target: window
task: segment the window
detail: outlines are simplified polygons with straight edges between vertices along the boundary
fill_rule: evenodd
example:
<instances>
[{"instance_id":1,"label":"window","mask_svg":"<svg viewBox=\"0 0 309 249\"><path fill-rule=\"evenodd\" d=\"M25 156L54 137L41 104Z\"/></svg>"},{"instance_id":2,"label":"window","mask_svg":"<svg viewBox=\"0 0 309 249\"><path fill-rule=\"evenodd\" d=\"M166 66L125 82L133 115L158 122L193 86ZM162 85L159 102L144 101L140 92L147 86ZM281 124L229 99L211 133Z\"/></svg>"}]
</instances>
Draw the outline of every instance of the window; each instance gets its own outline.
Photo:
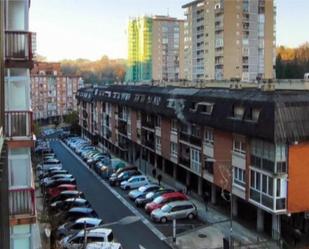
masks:
<instances>
[{"instance_id":1,"label":"window","mask_svg":"<svg viewBox=\"0 0 309 249\"><path fill-rule=\"evenodd\" d=\"M30 249L31 247L31 225L17 225L11 227L11 247L14 248L19 248Z\"/></svg>"},{"instance_id":2,"label":"window","mask_svg":"<svg viewBox=\"0 0 309 249\"><path fill-rule=\"evenodd\" d=\"M213 145L214 143L214 139L213 130L211 129L206 128L205 131L204 135L205 143L208 144Z\"/></svg>"},{"instance_id":3,"label":"window","mask_svg":"<svg viewBox=\"0 0 309 249\"><path fill-rule=\"evenodd\" d=\"M233 108L233 117L237 119L242 119L244 114L244 108L243 106L235 105Z\"/></svg>"},{"instance_id":4,"label":"window","mask_svg":"<svg viewBox=\"0 0 309 249\"><path fill-rule=\"evenodd\" d=\"M178 155L177 143L171 142L171 156L175 157L179 156Z\"/></svg>"},{"instance_id":5,"label":"window","mask_svg":"<svg viewBox=\"0 0 309 249\"><path fill-rule=\"evenodd\" d=\"M206 160L205 163L205 169L209 174L213 175L214 173L213 164L215 163L212 161Z\"/></svg>"},{"instance_id":6,"label":"window","mask_svg":"<svg viewBox=\"0 0 309 249\"><path fill-rule=\"evenodd\" d=\"M191 167L194 171L199 172L200 172L201 160L200 151L195 149L192 149L191 147L190 152L190 157Z\"/></svg>"},{"instance_id":7,"label":"window","mask_svg":"<svg viewBox=\"0 0 309 249\"><path fill-rule=\"evenodd\" d=\"M30 157L30 153L29 149L13 149L9 151L9 182L11 187L26 187L30 186L31 166Z\"/></svg>"},{"instance_id":8,"label":"window","mask_svg":"<svg viewBox=\"0 0 309 249\"><path fill-rule=\"evenodd\" d=\"M156 139L155 143L156 141L156 149L160 151L161 149L161 138L158 136L157 135L155 139Z\"/></svg>"},{"instance_id":9,"label":"window","mask_svg":"<svg viewBox=\"0 0 309 249\"><path fill-rule=\"evenodd\" d=\"M237 167L234 167L234 175L233 180L234 184L236 184L240 186L245 187L245 181L246 183L245 174L245 170L242 169Z\"/></svg>"},{"instance_id":10,"label":"window","mask_svg":"<svg viewBox=\"0 0 309 249\"><path fill-rule=\"evenodd\" d=\"M208 115L212 114L214 104L212 103L204 103L202 104L198 104L198 109L202 114L206 114Z\"/></svg>"},{"instance_id":11,"label":"window","mask_svg":"<svg viewBox=\"0 0 309 249\"><path fill-rule=\"evenodd\" d=\"M233 151L238 153L245 154L246 154L246 143L238 138L234 138L233 143Z\"/></svg>"},{"instance_id":12,"label":"window","mask_svg":"<svg viewBox=\"0 0 309 249\"><path fill-rule=\"evenodd\" d=\"M161 127L161 117L159 116L157 116L155 122L156 122L155 125L157 127Z\"/></svg>"},{"instance_id":13,"label":"window","mask_svg":"<svg viewBox=\"0 0 309 249\"><path fill-rule=\"evenodd\" d=\"M173 132L177 132L178 128L177 130L177 120L174 120L174 118L171 122L171 129Z\"/></svg>"}]
</instances>

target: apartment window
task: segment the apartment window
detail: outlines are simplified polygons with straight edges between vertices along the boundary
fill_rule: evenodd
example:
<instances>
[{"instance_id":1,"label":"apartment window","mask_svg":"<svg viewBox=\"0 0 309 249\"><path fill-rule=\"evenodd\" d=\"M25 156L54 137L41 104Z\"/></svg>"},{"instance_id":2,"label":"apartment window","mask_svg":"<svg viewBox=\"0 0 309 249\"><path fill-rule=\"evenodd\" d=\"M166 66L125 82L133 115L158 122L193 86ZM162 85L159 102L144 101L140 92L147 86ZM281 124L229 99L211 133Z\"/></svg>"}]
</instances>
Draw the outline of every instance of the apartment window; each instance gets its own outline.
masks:
<instances>
[{"instance_id":1,"label":"apartment window","mask_svg":"<svg viewBox=\"0 0 309 249\"><path fill-rule=\"evenodd\" d=\"M209 128L205 129L204 137L206 144L208 144L213 145L214 143L214 139L213 130L211 129L207 129Z\"/></svg>"},{"instance_id":2,"label":"apartment window","mask_svg":"<svg viewBox=\"0 0 309 249\"><path fill-rule=\"evenodd\" d=\"M31 247L31 225L17 225L11 227L11 248L17 248L30 249Z\"/></svg>"},{"instance_id":3,"label":"apartment window","mask_svg":"<svg viewBox=\"0 0 309 249\"><path fill-rule=\"evenodd\" d=\"M246 152L246 143L240 139L236 137L233 140L233 151L238 153L245 154Z\"/></svg>"},{"instance_id":4,"label":"apartment window","mask_svg":"<svg viewBox=\"0 0 309 249\"><path fill-rule=\"evenodd\" d=\"M251 170L251 177L250 181L251 183L251 187L252 189L260 191L261 189L261 184L260 186L261 178L260 180L261 176L261 173Z\"/></svg>"},{"instance_id":5,"label":"apartment window","mask_svg":"<svg viewBox=\"0 0 309 249\"><path fill-rule=\"evenodd\" d=\"M212 114L214 104L212 103L203 103L201 104L202 103L198 104L198 108L199 112L203 113L201 114L206 114L208 115Z\"/></svg>"},{"instance_id":6,"label":"apartment window","mask_svg":"<svg viewBox=\"0 0 309 249\"><path fill-rule=\"evenodd\" d=\"M178 131L177 124L177 120L173 119L171 122L171 129L173 132L177 132Z\"/></svg>"},{"instance_id":7,"label":"apartment window","mask_svg":"<svg viewBox=\"0 0 309 249\"><path fill-rule=\"evenodd\" d=\"M159 116L157 116L155 122L155 126L157 127L161 127L161 117Z\"/></svg>"},{"instance_id":8,"label":"apartment window","mask_svg":"<svg viewBox=\"0 0 309 249\"><path fill-rule=\"evenodd\" d=\"M131 125L129 122L127 125L127 132L130 137L131 135Z\"/></svg>"},{"instance_id":9,"label":"apartment window","mask_svg":"<svg viewBox=\"0 0 309 249\"><path fill-rule=\"evenodd\" d=\"M155 141L156 145L156 149L159 150L161 150L161 138L158 136L156 136Z\"/></svg>"},{"instance_id":10,"label":"apartment window","mask_svg":"<svg viewBox=\"0 0 309 249\"><path fill-rule=\"evenodd\" d=\"M242 187L245 187L245 181L246 183L245 174L245 170L242 169L237 167L234 167L234 175L233 180L234 184L238 185Z\"/></svg>"},{"instance_id":11,"label":"apartment window","mask_svg":"<svg viewBox=\"0 0 309 249\"><path fill-rule=\"evenodd\" d=\"M244 114L244 108L243 106L235 105L233 108L233 117L237 119L242 119Z\"/></svg>"},{"instance_id":12,"label":"apartment window","mask_svg":"<svg viewBox=\"0 0 309 249\"><path fill-rule=\"evenodd\" d=\"M194 171L199 172L200 170L201 162L200 151L195 149L192 149L191 147L190 152L190 158L191 166Z\"/></svg>"},{"instance_id":13,"label":"apartment window","mask_svg":"<svg viewBox=\"0 0 309 249\"><path fill-rule=\"evenodd\" d=\"M178 152L177 143L171 142L171 156L176 157L178 156Z\"/></svg>"},{"instance_id":14,"label":"apartment window","mask_svg":"<svg viewBox=\"0 0 309 249\"><path fill-rule=\"evenodd\" d=\"M214 174L214 170L213 167L214 163L215 162L211 161L206 160L205 163L205 169L209 174L213 175Z\"/></svg>"}]
</instances>

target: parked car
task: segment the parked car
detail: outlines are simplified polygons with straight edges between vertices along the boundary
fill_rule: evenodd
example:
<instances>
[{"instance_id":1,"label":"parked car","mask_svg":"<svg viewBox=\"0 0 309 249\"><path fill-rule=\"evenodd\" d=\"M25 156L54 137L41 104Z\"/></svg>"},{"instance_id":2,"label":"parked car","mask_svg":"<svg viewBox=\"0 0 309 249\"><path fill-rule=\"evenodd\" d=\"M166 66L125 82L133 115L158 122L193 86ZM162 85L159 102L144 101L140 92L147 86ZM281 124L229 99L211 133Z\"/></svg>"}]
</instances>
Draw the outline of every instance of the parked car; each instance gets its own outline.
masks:
<instances>
[{"instance_id":1,"label":"parked car","mask_svg":"<svg viewBox=\"0 0 309 249\"><path fill-rule=\"evenodd\" d=\"M69 198L62 201L56 201L51 204L49 210L51 213L63 211L66 211L72 208L77 207L90 207L90 206L89 202L85 199L77 197L72 197L74 198Z\"/></svg>"},{"instance_id":2,"label":"parked car","mask_svg":"<svg viewBox=\"0 0 309 249\"><path fill-rule=\"evenodd\" d=\"M125 190L135 189L147 184L149 184L149 182L146 176L140 175L136 176L134 176L127 180L128 181L123 181L120 183L120 187Z\"/></svg>"},{"instance_id":3,"label":"parked car","mask_svg":"<svg viewBox=\"0 0 309 249\"><path fill-rule=\"evenodd\" d=\"M87 228L91 228L103 225L103 223L102 219L96 218L92 218L86 217L88 218L82 218L75 220L77 221L68 222L58 227L58 228L56 232L56 238L58 239L74 233L78 232L86 227Z\"/></svg>"},{"instance_id":4,"label":"parked car","mask_svg":"<svg viewBox=\"0 0 309 249\"><path fill-rule=\"evenodd\" d=\"M178 192L174 192L170 193L167 193L160 196L156 198L151 202L145 205L145 211L150 214L153 210L160 208L164 205L171 202L176 201L186 200L188 199L187 196L182 193Z\"/></svg>"},{"instance_id":5,"label":"parked car","mask_svg":"<svg viewBox=\"0 0 309 249\"><path fill-rule=\"evenodd\" d=\"M110 242L93 242L91 243L87 243L86 249L122 249L122 247L120 243Z\"/></svg>"},{"instance_id":6,"label":"parked car","mask_svg":"<svg viewBox=\"0 0 309 249\"><path fill-rule=\"evenodd\" d=\"M45 184L53 180L64 178L74 178L73 175L69 174L55 174L55 175L48 177L46 177L40 180L40 184L43 185L41 184Z\"/></svg>"},{"instance_id":7,"label":"parked car","mask_svg":"<svg viewBox=\"0 0 309 249\"><path fill-rule=\"evenodd\" d=\"M63 201L69 198L75 198L82 197L84 196L83 192L76 190L70 190L68 191L64 191L62 192L58 195L50 199L50 203L53 203L57 201Z\"/></svg>"},{"instance_id":8,"label":"parked car","mask_svg":"<svg viewBox=\"0 0 309 249\"><path fill-rule=\"evenodd\" d=\"M74 207L65 212L60 212L55 215L54 216L56 224L63 224L67 222L76 220L80 218L90 217L97 218L97 214L96 213L92 208L84 207Z\"/></svg>"},{"instance_id":9,"label":"parked car","mask_svg":"<svg viewBox=\"0 0 309 249\"><path fill-rule=\"evenodd\" d=\"M197 209L195 205L192 202L188 201L174 201L176 202L171 202L151 212L151 219L154 221L158 222L165 223L169 220L176 219L181 219L185 218L192 219L196 217L197 215Z\"/></svg>"},{"instance_id":10,"label":"parked car","mask_svg":"<svg viewBox=\"0 0 309 249\"><path fill-rule=\"evenodd\" d=\"M84 243L84 239L87 238L87 242L112 242L113 240L113 233L111 229L103 228L93 228L95 229L87 230L86 233L86 237L84 230L82 230L72 235L67 236L62 239L59 243L61 248L66 249L79 249Z\"/></svg>"},{"instance_id":11,"label":"parked car","mask_svg":"<svg viewBox=\"0 0 309 249\"><path fill-rule=\"evenodd\" d=\"M149 184L140 187L136 190L134 190L130 191L128 195L131 200L134 200L138 198L139 197L145 196L149 192L158 190L160 187L159 185L155 184Z\"/></svg>"},{"instance_id":12,"label":"parked car","mask_svg":"<svg viewBox=\"0 0 309 249\"><path fill-rule=\"evenodd\" d=\"M72 178L63 178L55 180L54 180L45 185L43 191L48 193L50 188L56 187L63 184L71 184L76 185L76 180Z\"/></svg>"},{"instance_id":13,"label":"parked car","mask_svg":"<svg viewBox=\"0 0 309 249\"><path fill-rule=\"evenodd\" d=\"M59 178L51 179L46 179L46 181L41 181L41 186L44 188L51 183L55 182L53 181L62 180L70 180L75 181L75 179L72 175L68 174L66 175L64 175ZM62 182L65 183L70 183L68 182ZM74 184L77 182L73 182Z\"/></svg>"},{"instance_id":14,"label":"parked car","mask_svg":"<svg viewBox=\"0 0 309 249\"><path fill-rule=\"evenodd\" d=\"M52 198L60 194L61 192L71 190L76 190L76 185L72 184L62 184L60 185L59 185L53 188L49 188L47 194L46 193L47 197L48 198Z\"/></svg>"},{"instance_id":15,"label":"parked car","mask_svg":"<svg viewBox=\"0 0 309 249\"><path fill-rule=\"evenodd\" d=\"M41 165L42 170L45 171L50 168L53 167L57 166L62 167L62 163L56 158L52 159L50 159L46 161L43 161Z\"/></svg>"},{"instance_id":16,"label":"parked car","mask_svg":"<svg viewBox=\"0 0 309 249\"><path fill-rule=\"evenodd\" d=\"M124 171L120 171L122 172L119 174L113 174L109 179L109 184L112 186L117 186L121 183L119 182L125 181L131 178L133 176L140 175L142 174L138 171L136 170L128 170Z\"/></svg>"},{"instance_id":17,"label":"parked car","mask_svg":"<svg viewBox=\"0 0 309 249\"><path fill-rule=\"evenodd\" d=\"M135 200L135 203L137 207L143 207L148 203L152 202L153 200L159 196L163 195L163 194L167 193L176 192L172 189L168 189L160 188L160 189L154 192L150 192L145 195L147 196L144 196L140 197Z\"/></svg>"},{"instance_id":18,"label":"parked car","mask_svg":"<svg viewBox=\"0 0 309 249\"><path fill-rule=\"evenodd\" d=\"M68 171L63 169L57 169L59 168L52 170L41 174L38 176L40 180L47 177L52 177L53 175L64 174L68 174Z\"/></svg>"}]
</instances>

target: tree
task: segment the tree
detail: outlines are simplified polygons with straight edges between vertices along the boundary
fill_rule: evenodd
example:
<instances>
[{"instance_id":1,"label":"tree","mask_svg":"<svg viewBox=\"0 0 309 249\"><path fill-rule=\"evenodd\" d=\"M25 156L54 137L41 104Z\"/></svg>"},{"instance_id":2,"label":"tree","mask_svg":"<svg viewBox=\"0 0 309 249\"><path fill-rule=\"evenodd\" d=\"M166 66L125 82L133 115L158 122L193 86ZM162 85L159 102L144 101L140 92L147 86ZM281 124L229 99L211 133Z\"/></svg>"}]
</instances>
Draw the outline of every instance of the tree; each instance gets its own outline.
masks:
<instances>
[{"instance_id":1,"label":"tree","mask_svg":"<svg viewBox=\"0 0 309 249\"><path fill-rule=\"evenodd\" d=\"M64 122L68 124L70 124L71 128L71 132L75 134L80 134L79 118L78 113L79 112L73 111L72 112L65 116L64 117Z\"/></svg>"}]
</instances>

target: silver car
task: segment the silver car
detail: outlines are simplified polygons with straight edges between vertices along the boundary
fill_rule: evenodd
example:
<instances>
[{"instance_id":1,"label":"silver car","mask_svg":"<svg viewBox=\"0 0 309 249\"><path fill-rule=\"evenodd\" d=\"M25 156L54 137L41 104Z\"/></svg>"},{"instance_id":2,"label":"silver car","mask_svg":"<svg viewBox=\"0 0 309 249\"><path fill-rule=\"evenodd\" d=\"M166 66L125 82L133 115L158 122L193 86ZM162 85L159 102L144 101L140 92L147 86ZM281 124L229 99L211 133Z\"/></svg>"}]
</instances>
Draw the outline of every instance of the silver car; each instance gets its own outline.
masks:
<instances>
[{"instance_id":1,"label":"silver car","mask_svg":"<svg viewBox=\"0 0 309 249\"><path fill-rule=\"evenodd\" d=\"M151 214L151 219L156 222L166 223L169 220L186 218L191 219L195 218L197 215L197 209L195 205L192 202L188 201L174 201L176 202L171 202L165 205L161 208L159 209L155 209Z\"/></svg>"}]
</instances>

